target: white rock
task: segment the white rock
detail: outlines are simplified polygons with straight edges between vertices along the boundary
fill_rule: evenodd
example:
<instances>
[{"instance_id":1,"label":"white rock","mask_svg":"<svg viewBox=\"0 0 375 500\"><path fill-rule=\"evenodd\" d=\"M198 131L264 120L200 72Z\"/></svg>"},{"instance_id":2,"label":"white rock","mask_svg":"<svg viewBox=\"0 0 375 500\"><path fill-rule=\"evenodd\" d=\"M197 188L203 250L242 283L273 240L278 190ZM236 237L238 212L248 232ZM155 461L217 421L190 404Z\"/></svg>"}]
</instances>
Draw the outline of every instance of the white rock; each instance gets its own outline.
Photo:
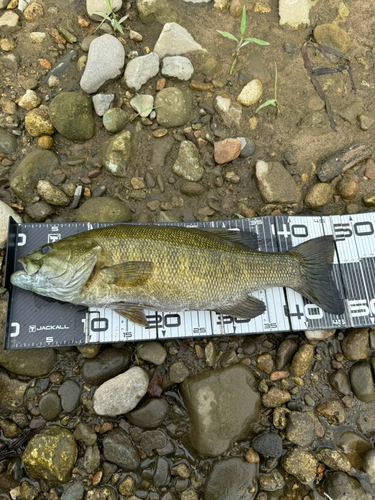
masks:
<instances>
[{"instance_id":1,"label":"white rock","mask_svg":"<svg viewBox=\"0 0 375 500\"><path fill-rule=\"evenodd\" d=\"M193 73L194 73L194 69L192 64L188 58L181 56L170 56L164 58L162 62L162 67L161 72L163 76L170 77L178 78L180 80L189 80Z\"/></svg>"},{"instance_id":2,"label":"white rock","mask_svg":"<svg viewBox=\"0 0 375 500\"><path fill-rule=\"evenodd\" d=\"M52 75L51 75L48 80L48 86L51 88L55 88L62 84L61 83L61 82L56 76Z\"/></svg>"},{"instance_id":3,"label":"white rock","mask_svg":"<svg viewBox=\"0 0 375 500\"><path fill-rule=\"evenodd\" d=\"M94 411L99 415L103 415L116 416L120 414L124 414L134 409L147 392L149 381L148 373L140 367L134 367L121 374L103 383L94 393L93 402Z\"/></svg>"},{"instance_id":4,"label":"white rock","mask_svg":"<svg viewBox=\"0 0 375 500\"><path fill-rule=\"evenodd\" d=\"M40 32L33 32L31 33L30 34L30 38L37 43L41 43L45 40L46 36L46 33Z\"/></svg>"},{"instance_id":5,"label":"white rock","mask_svg":"<svg viewBox=\"0 0 375 500\"><path fill-rule=\"evenodd\" d=\"M124 77L126 84L129 88L133 88L138 91L148 80L156 75L159 71L159 57L155 52L151 52L144 56L137 57L134 59L128 62L125 70Z\"/></svg>"},{"instance_id":6,"label":"white rock","mask_svg":"<svg viewBox=\"0 0 375 500\"><path fill-rule=\"evenodd\" d=\"M330 329L326 330L304 331L306 337L310 344L311 343L315 343L321 340L324 340L334 335L336 331L335 329Z\"/></svg>"},{"instance_id":7,"label":"white rock","mask_svg":"<svg viewBox=\"0 0 375 500\"><path fill-rule=\"evenodd\" d=\"M238 96L236 100L245 106L250 106L254 104L259 100L262 95L263 89L262 83L258 79L254 79L247 84L242 90Z\"/></svg>"},{"instance_id":8,"label":"white rock","mask_svg":"<svg viewBox=\"0 0 375 500\"><path fill-rule=\"evenodd\" d=\"M310 25L309 13L311 8L315 3L310 0L279 0L279 14L280 18L279 23L281 25L288 25L293 28L297 29L299 25Z\"/></svg>"},{"instance_id":9,"label":"white rock","mask_svg":"<svg viewBox=\"0 0 375 500\"><path fill-rule=\"evenodd\" d=\"M200 44L198 44L187 30L177 23L171 22L173 23L166 23L154 47L154 52L162 59L167 56L182 55L189 52L198 51L205 51Z\"/></svg>"},{"instance_id":10,"label":"white rock","mask_svg":"<svg viewBox=\"0 0 375 500\"><path fill-rule=\"evenodd\" d=\"M23 108L29 110L31 110L37 107L41 102L41 100L33 90L29 89L28 89L24 95L22 96L18 102L18 105Z\"/></svg>"},{"instance_id":11,"label":"white rock","mask_svg":"<svg viewBox=\"0 0 375 500\"><path fill-rule=\"evenodd\" d=\"M129 34L129 38L134 41L137 42L139 42L143 40L143 36L139 33L135 31L131 30L130 30Z\"/></svg>"},{"instance_id":12,"label":"white rock","mask_svg":"<svg viewBox=\"0 0 375 500\"><path fill-rule=\"evenodd\" d=\"M98 12L103 13L110 15L110 12L107 5L106 0L86 0L86 9L89 17L94 20L98 21L102 21L102 17L94 14ZM110 4L114 13L121 9L122 5L122 0L111 0Z\"/></svg>"},{"instance_id":13,"label":"white rock","mask_svg":"<svg viewBox=\"0 0 375 500\"><path fill-rule=\"evenodd\" d=\"M93 40L90 45L88 55L87 63L80 81L80 85L83 90L88 93L94 93L106 82L115 78L120 75L125 64L125 51L121 42L115 37L109 34L105 34Z\"/></svg>"},{"instance_id":14,"label":"white rock","mask_svg":"<svg viewBox=\"0 0 375 500\"><path fill-rule=\"evenodd\" d=\"M30 0L18 0L18 11L19 9L22 13L30 3Z\"/></svg>"},{"instance_id":15,"label":"white rock","mask_svg":"<svg viewBox=\"0 0 375 500\"><path fill-rule=\"evenodd\" d=\"M8 233L9 216L13 217L17 223L22 223L21 217L10 207L2 201L0 201L0 249L3 249L6 245Z\"/></svg>"},{"instance_id":16,"label":"white rock","mask_svg":"<svg viewBox=\"0 0 375 500\"><path fill-rule=\"evenodd\" d=\"M103 116L105 113L110 107L110 105L113 101L116 95L112 94L96 94L92 99L95 111L98 116Z\"/></svg>"},{"instance_id":17,"label":"white rock","mask_svg":"<svg viewBox=\"0 0 375 500\"><path fill-rule=\"evenodd\" d=\"M150 114L153 110L154 101L154 97L150 95L141 94L137 95L130 100L130 104L133 108L135 110L139 113L140 117L146 117L150 115Z\"/></svg>"},{"instance_id":18,"label":"white rock","mask_svg":"<svg viewBox=\"0 0 375 500\"><path fill-rule=\"evenodd\" d=\"M0 27L5 27L13 29L17 28L19 17L16 13L11 10L7 10L0 18Z\"/></svg>"}]
</instances>

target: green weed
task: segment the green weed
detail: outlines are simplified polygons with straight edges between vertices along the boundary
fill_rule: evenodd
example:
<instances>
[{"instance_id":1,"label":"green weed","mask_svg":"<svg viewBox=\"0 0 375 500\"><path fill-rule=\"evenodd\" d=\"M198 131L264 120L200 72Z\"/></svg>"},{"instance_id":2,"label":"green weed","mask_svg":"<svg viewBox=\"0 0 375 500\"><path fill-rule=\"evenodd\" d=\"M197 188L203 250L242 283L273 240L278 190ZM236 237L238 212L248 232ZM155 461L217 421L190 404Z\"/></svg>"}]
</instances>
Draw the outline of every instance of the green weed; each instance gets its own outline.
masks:
<instances>
[{"instance_id":1,"label":"green weed","mask_svg":"<svg viewBox=\"0 0 375 500\"><path fill-rule=\"evenodd\" d=\"M106 0L106 3L108 8L110 12L110 16L105 13L97 12L95 14L100 16L104 18L103 19L100 24L96 29L95 31L100 28L105 21L108 21L111 25L114 30L116 30L117 29L123 36L124 32L121 26L121 24L130 16L126 15L121 18L122 19L117 20L117 17L111 6L111 0Z\"/></svg>"},{"instance_id":2,"label":"green weed","mask_svg":"<svg viewBox=\"0 0 375 500\"><path fill-rule=\"evenodd\" d=\"M275 72L274 91L274 99L268 100L266 101L257 108L255 113L258 113L259 110L266 107L270 105L275 106L277 110L277 112L281 112L280 111L277 100L277 65L275 62Z\"/></svg>"}]
</instances>

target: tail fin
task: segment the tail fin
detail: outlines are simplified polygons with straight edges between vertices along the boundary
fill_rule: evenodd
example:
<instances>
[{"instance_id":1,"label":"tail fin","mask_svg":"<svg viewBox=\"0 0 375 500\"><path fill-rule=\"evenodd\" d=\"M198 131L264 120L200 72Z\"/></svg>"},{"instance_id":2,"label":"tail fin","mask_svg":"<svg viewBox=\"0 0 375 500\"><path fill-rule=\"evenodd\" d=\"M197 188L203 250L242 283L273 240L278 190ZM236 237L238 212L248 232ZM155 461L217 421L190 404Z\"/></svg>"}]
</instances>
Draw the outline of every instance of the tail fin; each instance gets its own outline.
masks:
<instances>
[{"instance_id":1,"label":"tail fin","mask_svg":"<svg viewBox=\"0 0 375 500\"><path fill-rule=\"evenodd\" d=\"M290 253L296 253L301 265L301 283L299 287L293 289L313 302L327 312L338 315L343 314L345 310L344 303L332 278L331 272L334 254L334 240L333 236L323 236L305 242L291 249Z\"/></svg>"}]
</instances>

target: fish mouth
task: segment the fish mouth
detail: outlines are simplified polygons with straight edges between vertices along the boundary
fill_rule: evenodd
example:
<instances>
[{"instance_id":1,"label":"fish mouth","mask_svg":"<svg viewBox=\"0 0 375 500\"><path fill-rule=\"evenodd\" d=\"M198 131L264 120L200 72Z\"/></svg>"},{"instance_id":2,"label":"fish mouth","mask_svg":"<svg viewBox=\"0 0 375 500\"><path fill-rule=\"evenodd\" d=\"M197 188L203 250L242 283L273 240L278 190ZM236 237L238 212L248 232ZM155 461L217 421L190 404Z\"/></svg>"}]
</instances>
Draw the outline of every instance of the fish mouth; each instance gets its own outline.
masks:
<instances>
[{"instance_id":1,"label":"fish mouth","mask_svg":"<svg viewBox=\"0 0 375 500\"><path fill-rule=\"evenodd\" d=\"M35 260L27 259L23 257L17 260L22 264L22 265L26 274L31 277L35 276L38 271L40 270L41 264Z\"/></svg>"}]
</instances>

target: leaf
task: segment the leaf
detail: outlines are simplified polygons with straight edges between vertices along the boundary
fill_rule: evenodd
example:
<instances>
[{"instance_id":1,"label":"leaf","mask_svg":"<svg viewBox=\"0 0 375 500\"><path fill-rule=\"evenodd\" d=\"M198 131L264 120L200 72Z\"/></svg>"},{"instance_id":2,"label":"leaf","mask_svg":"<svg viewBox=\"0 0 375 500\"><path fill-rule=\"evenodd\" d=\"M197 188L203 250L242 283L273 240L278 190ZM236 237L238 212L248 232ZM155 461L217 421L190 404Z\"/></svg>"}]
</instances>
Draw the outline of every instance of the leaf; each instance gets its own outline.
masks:
<instances>
[{"instance_id":1,"label":"leaf","mask_svg":"<svg viewBox=\"0 0 375 500\"><path fill-rule=\"evenodd\" d=\"M119 23L116 21L113 22L113 23L116 29L122 34L124 34L123 30Z\"/></svg>"},{"instance_id":2,"label":"leaf","mask_svg":"<svg viewBox=\"0 0 375 500\"><path fill-rule=\"evenodd\" d=\"M217 30L216 31L223 36L236 41L238 42L237 38L230 33L228 32L224 32Z\"/></svg>"},{"instance_id":3,"label":"leaf","mask_svg":"<svg viewBox=\"0 0 375 500\"><path fill-rule=\"evenodd\" d=\"M258 107L255 112L256 113L261 109L270 105L275 106L276 106L276 102L273 98L272 100L268 100Z\"/></svg>"},{"instance_id":4,"label":"leaf","mask_svg":"<svg viewBox=\"0 0 375 500\"><path fill-rule=\"evenodd\" d=\"M231 217L235 216L239 219L243 219L244 218L241 214L237 213L235 213L231 215L233 216Z\"/></svg>"},{"instance_id":5,"label":"leaf","mask_svg":"<svg viewBox=\"0 0 375 500\"><path fill-rule=\"evenodd\" d=\"M120 24L124 22L129 16L130 15L126 15L124 16L118 21Z\"/></svg>"},{"instance_id":6,"label":"leaf","mask_svg":"<svg viewBox=\"0 0 375 500\"><path fill-rule=\"evenodd\" d=\"M254 38L247 38L243 41L249 43L255 43L259 45L269 45L269 43L265 41Z\"/></svg>"},{"instance_id":7,"label":"leaf","mask_svg":"<svg viewBox=\"0 0 375 500\"><path fill-rule=\"evenodd\" d=\"M232 65L231 66L229 74L232 75L234 68L236 64L237 59L236 57L233 61Z\"/></svg>"},{"instance_id":8,"label":"leaf","mask_svg":"<svg viewBox=\"0 0 375 500\"><path fill-rule=\"evenodd\" d=\"M106 20L110 22L111 22L111 18L106 14L104 13L96 12L94 13L102 17Z\"/></svg>"},{"instance_id":9,"label":"leaf","mask_svg":"<svg viewBox=\"0 0 375 500\"><path fill-rule=\"evenodd\" d=\"M113 14L113 11L111 6L111 2L110 0L106 0L106 3L108 8L111 14L112 12Z\"/></svg>"},{"instance_id":10,"label":"leaf","mask_svg":"<svg viewBox=\"0 0 375 500\"><path fill-rule=\"evenodd\" d=\"M241 22L241 27L240 29L242 39L244 36L245 31L246 27L246 10L244 5L243 8Z\"/></svg>"}]
</instances>

